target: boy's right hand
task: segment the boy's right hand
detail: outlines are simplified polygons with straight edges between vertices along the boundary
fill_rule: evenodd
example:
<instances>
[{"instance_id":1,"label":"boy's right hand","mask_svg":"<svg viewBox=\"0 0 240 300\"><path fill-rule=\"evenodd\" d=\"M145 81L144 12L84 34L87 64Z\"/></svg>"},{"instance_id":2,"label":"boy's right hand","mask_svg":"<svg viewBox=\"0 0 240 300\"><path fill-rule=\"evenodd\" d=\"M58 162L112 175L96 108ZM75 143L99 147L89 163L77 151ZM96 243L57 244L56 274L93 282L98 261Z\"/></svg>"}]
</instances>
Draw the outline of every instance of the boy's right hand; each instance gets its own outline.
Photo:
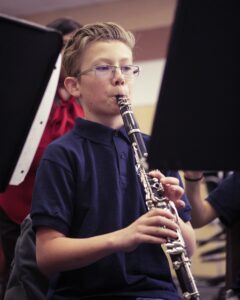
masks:
<instances>
[{"instance_id":1,"label":"boy's right hand","mask_svg":"<svg viewBox=\"0 0 240 300\"><path fill-rule=\"evenodd\" d=\"M140 244L145 243L158 244L162 244L166 243L168 238L173 239L179 238L176 232L178 228L176 221L176 219L171 212L161 209L155 208L140 217L134 222L127 227L123 229L116 232L117 236L117 243L121 249L119 250L129 252L135 250Z\"/></svg>"}]
</instances>

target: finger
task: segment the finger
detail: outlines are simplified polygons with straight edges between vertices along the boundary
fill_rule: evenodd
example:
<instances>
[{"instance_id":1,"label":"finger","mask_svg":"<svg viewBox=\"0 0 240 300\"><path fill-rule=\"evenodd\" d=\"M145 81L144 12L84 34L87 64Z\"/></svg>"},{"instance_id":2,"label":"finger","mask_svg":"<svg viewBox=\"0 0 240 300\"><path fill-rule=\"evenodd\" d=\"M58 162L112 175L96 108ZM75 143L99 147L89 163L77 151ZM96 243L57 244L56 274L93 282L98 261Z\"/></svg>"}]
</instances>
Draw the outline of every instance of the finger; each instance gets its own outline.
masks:
<instances>
[{"instance_id":1,"label":"finger","mask_svg":"<svg viewBox=\"0 0 240 300\"><path fill-rule=\"evenodd\" d=\"M184 201L180 199L176 200L174 202L177 209L181 209L185 207L186 205Z\"/></svg>"},{"instance_id":2,"label":"finger","mask_svg":"<svg viewBox=\"0 0 240 300\"><path fill-rule=\"evenodd\" d=\"M165 188L165 194L172 200L176 200L180 198L181 198L184 193L184 189L181 186L177 185L166 185Z\"/></svg>"},{"instance_id":3,"label":"finger","mask_svg":"<svg viewBox=\"0 0 240 300\"><path fill-rule=\"evenodd\" d=\"M161 216L167 218L171 220L175 220L175 217L168 209L155 208L151 209L148 213L147 211L146 215L149 219L150 218L154 216Z\"/></svg>"},{"instance_id":4,"label":"finger","mask_svg":"<svg viewBox=\"0 0 240 300\"><path fill-rule=\"evenodd\" d=\"M153 216L153 217L146 219L144 226L149 226L162 227L170 229L176 231L178 229L178 225L176 224L175 219L169 219L165 217L161 216Z\"/></svg>"},{"instance_id":5,"label":"finger","mask_svg":"<svg viewBox=\"0 0 240 300\"><path fill-rule=\"evenodd\" d=\"M167 238L174 239L178 238L178 236L177 232L168 228L152 226L148 227L146 227L144 231L144 234L150 236L160 238Z\"/></svg>"},{"instance_id":6,"label":"finger","mask_svg":"<svg viewBox=\"0 0 240 300\"><path fill-rule=\"evenodd\" d=\"M164 174L162 174L159 170L155 169L157 170L153 170L148 173L150 176L158 178L159 180L164 177L165 177Z\"/></svg>"},{"instance_id":7,"label":"finger","mask_svg":"<svg viewBox=\"0 0 240 300\"><path fill-rule=\"evenodd\" d=\"M179 179L175 177L161 177L161 183L165 185L179 185L180 183Z\"/></svg>"},{"instance_id":8,"label":"finger","mask_svg":"<svg viewBox=\"0 0 240 300\"><path fill-rule=\"evenodd\" d=\"M150 235L144 235L142 239L143 239L145 243L156 244L166 244L168 241L168 239L163 237L158 237Z\"/></svg>"}]
</instances>

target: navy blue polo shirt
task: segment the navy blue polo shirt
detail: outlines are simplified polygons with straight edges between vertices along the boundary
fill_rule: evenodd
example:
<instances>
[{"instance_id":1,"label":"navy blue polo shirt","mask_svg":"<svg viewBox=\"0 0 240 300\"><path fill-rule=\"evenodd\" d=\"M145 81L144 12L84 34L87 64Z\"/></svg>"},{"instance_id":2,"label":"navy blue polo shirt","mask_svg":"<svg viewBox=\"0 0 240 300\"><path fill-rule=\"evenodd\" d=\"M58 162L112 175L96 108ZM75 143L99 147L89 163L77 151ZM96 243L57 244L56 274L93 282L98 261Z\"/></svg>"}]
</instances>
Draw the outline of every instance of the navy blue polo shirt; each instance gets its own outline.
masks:
<instances>
[{"instance_id":1,"label":"navy blue polo shirt","mask_svg":"<svg viewBox=\"0 0 240 300\"><path fill-rule=\"evenodd\" d=\"M95 123L81 119L77 119L74 129L48 146L40 163L38 170L34 189L31 215L34 228L41 226L46 226L54 229L69 237L76 238L90 237L107 233L126 227L140 216L146 212L143 189L135 169L135 160L129 140L124 128L117 130ZM70 299L97 299L101 297L128 296L162 298L168 300L180 299L173 283L167 259L160 245L143 244L130 253L118 252L108 256L86 267L61 273L55 287L55 292L51 299L57 300ZM180 217L185 221L190 221L190 205L185 197L186 207L180 211ZM178 172L167 172L166 175L179 177ZM144 135L146 142L148 137Z\"/></svg>"},{"instance_id":2,"label":"navy blue polo shirt","mask_svg":"<svg viewBox=\"0 0 240 300\"><path fill-rule=\"evenodd\" d=\"M240 173L236 172L222 180L217 188L212 191L208 196L208 200L210 204L214 207L219 217L223 223L227 226L232 226L235 222L239 220L240 210Z\"/></svg>"},{"instance_id":3,"label":"navy blue polo shirt","mask_svg":"<svg viewBox=\"0 0 240 300\"><path fill-rule=\"evenodd\" d=\"M240 209L240 172L236 172L222 180L217 188L215 189L209 194L208 199L209 203L213 206L217 213L220 219L226 226L231 227L234 223L239 221ZM233 289L240 293L240 269L238 269L237 278L233 278L232 287Z\"/></svg>"}]
</instances>

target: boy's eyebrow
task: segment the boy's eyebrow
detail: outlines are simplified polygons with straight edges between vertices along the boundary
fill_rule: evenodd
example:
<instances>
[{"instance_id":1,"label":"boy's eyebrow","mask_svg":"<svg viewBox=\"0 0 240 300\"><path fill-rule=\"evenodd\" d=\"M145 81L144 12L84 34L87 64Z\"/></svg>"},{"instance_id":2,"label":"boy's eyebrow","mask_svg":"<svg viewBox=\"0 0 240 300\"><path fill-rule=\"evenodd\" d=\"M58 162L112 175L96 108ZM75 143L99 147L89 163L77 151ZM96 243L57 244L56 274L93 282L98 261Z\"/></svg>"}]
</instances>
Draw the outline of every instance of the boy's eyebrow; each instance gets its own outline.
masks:
<instances>
[{"instance_id":1,"label":"boy's eyebrow","mask_svg":"<svg viewBox=\"0 0 240 300\"><path fill-rule=\"evenodd\" d=\"M94 62L93 60L93 65L98 65L96 64L102 63L113 64L113 60L112 60L108 58L100 58L96 59ZM123 58L119 60L121 61L119 62L127 62L132 63L132 60L129 58Z\"/></svg>"},{"instance_id":2,"label":"boy's eyebrow","mask_svg":"<svg viewBox=\"0 0 240 300\"><path fill-rule=\"evenodd\" d=\"M105 58L100 58L96 59L93 63L95 65L102 62L107 63L111 64L110 63L113 61L111 59Z\"/></svg>"}]
</instances>

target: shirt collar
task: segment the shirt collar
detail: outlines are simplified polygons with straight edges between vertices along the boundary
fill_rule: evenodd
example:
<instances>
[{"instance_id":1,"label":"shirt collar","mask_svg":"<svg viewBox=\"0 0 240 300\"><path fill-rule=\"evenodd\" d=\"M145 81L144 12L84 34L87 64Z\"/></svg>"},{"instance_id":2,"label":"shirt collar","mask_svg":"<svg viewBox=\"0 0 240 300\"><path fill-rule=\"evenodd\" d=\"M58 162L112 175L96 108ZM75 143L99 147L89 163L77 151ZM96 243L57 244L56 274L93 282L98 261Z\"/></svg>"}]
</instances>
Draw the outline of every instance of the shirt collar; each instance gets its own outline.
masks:
<instances>
[{"instance_id":1,"label":"shirt collar","mask_svg":"<svg viewBox=\"0 0 240 300\"><path fill-rule=\"evenodd\" d=\"M81 118L77 118L75 124L74 130L76 134L80 136L101 144L106 144L108 145L112 143L113 136L117 136L122 138L128 142L130 145L130 142L124 126L123 126L118 129L113 129L104 125L94 122L86 120Z\"/></svg>"}]
</instances>

